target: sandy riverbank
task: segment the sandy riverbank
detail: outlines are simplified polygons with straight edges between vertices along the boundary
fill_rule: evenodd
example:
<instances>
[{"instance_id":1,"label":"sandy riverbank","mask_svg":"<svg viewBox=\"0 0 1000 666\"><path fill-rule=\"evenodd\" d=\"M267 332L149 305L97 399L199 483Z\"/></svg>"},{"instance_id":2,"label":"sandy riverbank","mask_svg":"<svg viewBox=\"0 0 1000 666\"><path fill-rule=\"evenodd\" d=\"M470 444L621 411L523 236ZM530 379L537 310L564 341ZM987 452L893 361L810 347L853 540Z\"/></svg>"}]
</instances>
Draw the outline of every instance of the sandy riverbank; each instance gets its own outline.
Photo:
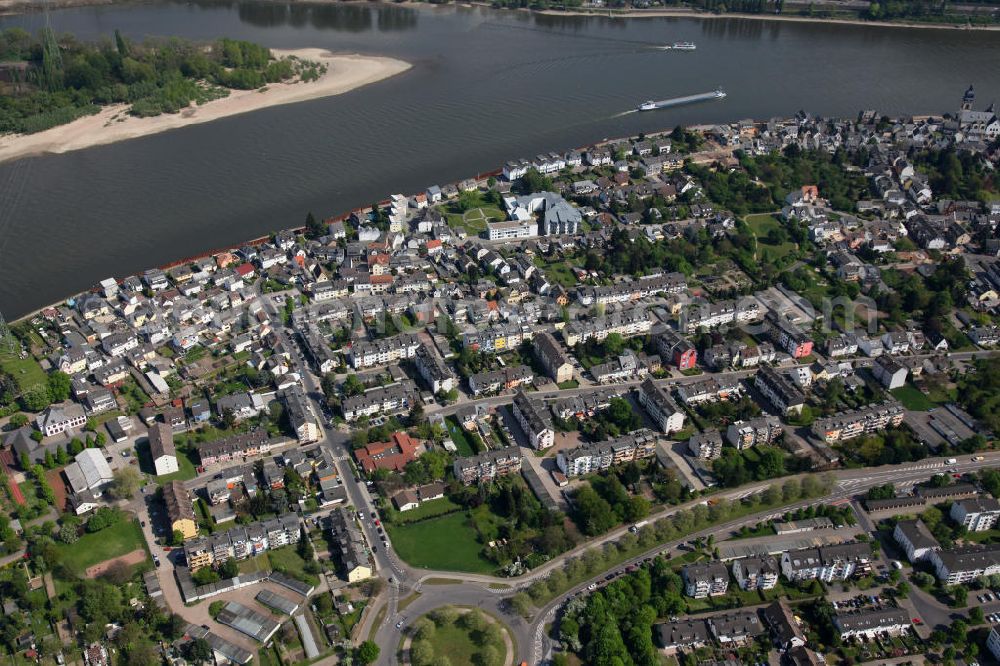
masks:
<instances>
[{"instance_id":1,"label":"sandy riverbank","mask_svg":"<svg viewBox=\"0 0 1000 666\"><path fill-rule=\"evenodd\" d=\"M126 104L107 107L97 114L35 134L0 137L0 162L43 153L62 153L150 135L169 130L271 107L341 94L401 73L410 68L411 64L394 58L355 55L335 55L321 49L300 49L296 50L271 50L276 57L294 56L327 65L327 71L317 81L269 84L264 91L231 91L229 96L200 106L194 105L177 114L165 114L147 119L129 116Z\"/></svg>"}]
</instances>

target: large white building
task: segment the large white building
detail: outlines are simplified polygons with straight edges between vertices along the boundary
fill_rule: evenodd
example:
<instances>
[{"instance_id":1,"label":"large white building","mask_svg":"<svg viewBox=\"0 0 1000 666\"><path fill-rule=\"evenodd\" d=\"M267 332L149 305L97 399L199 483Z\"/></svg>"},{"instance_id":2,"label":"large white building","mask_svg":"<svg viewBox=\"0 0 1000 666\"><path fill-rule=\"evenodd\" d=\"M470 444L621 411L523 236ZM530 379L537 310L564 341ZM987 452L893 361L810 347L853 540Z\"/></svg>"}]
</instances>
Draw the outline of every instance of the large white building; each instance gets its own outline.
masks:
<instances>
[{"instance_id":1,"label":"large white building","mask_svg":"<svg viewBox=\"0 0 1000 666\"><path fill-rule=\"evenodd\" d=\"M990 497L977 497L977 498L958 500L952 504L950 512L951 519L965 527L972 532L989 530L995 526L1000 516L1000 502Z\"/></svg>"},{"instance_id":2,"label":"large white building","mask_svg":"<svg viewBox=\"0 0 1000 666\"><path fill-rule=\"evenodd\" d=\"M65 467L64 472L70 488L73 493L80 493L93 490L94 495L101 496L104 488L113 481L113 474L105 458L99 449L93 448L83 449L76 457L75 461Z\"/></svg>"},{"instance_id":3,"label":"large white building","mask_svg":"<svg viewBox=\"0 0 1000 666\"><path fill-rule=\"evenodd\" d=\"M684 426L684 414L665 390L654 382L651 378L647 377L639 387L638 396L639 403L643 406L662 431L667 434L681 430Z\"/></svg>"},{"instance_id":4,"label":"large white building","mask_svg":"<svg viewBox=\"0 0 1000 666\"><path fill-rule=\"evenodd\" d=\"M39 430L46 436L51 436L73 428L82 428L86 423L86 416L82 407L74 403L65 402L57 405L52 405L44 410L36 419L36 424Z\"/></svg>"},{"instance_id":5,"label":"large white building","mask_svg":"<svg viewBox=\"0 0 1000 666\"><path fill-rule=\"evenodd\" d=\"M547 408L543 403L528 398L523 391L518 391L513 402L513 413L527 436L532 447L541 450L551 447L554 443L555 432Z\"/></svg>"},{"instance_id":6,"label":"large white building","mask_svg":"<svg viewBox=\"0 0 1000 666\"><path fill-rule=\"evenodd\" d=\"M156 422L149 430L148 434L150 455L153 461L155 474L159 476L175 473L179 471L176 449L173 440L173 431L169 424Z\"/></svg>"}]
</instances>

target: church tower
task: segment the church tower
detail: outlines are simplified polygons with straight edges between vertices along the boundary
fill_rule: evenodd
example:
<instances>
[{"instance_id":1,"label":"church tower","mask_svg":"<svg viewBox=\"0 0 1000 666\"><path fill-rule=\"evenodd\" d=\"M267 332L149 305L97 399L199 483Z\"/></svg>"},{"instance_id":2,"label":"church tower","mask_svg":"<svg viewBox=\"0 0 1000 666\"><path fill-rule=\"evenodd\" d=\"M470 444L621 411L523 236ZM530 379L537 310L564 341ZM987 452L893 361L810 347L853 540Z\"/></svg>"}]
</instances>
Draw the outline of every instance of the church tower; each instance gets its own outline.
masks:
<instances>
[{"instance_id":1,"label":"church tower","mask_svg":"<svg viewBox=\"0 0 1000 666\"><path fill-rule=\"evenodd\" d=\"M975 94L973 86L971 83L969 87L963 97L961 108L962 111L968 111L972 110L975 99Z\"/></svg>"}]
</instances>

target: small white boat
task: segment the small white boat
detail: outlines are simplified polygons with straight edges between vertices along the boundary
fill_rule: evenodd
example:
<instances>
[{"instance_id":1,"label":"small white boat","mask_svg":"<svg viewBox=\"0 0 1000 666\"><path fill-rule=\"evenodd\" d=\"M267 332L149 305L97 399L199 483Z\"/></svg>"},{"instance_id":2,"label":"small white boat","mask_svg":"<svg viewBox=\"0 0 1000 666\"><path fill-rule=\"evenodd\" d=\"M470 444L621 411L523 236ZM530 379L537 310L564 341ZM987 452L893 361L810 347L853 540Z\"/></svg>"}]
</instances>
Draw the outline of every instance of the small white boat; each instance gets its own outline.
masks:
<instances>
[{"instance_id":1,"label":"small white boat","mask_svg":"<svg viewBox=\"0 0 1000 666\"><path fill-rule=\"evenodd\" d=\"M651 111L657 109L657 105L655 101L650 100L643 103L638 106L638 111Z\"/></svg>"},{"instance_id":2,"label":"small white boat","mask_svg":"<svg viewBox=\"0 0 1000 666\"><path fill-rule=\"evenodd\" d=\"M692 42L675 42L671 48L675 50L687 50L691 51L696 50L696 45Z\"/></svg>"}]
</instances>

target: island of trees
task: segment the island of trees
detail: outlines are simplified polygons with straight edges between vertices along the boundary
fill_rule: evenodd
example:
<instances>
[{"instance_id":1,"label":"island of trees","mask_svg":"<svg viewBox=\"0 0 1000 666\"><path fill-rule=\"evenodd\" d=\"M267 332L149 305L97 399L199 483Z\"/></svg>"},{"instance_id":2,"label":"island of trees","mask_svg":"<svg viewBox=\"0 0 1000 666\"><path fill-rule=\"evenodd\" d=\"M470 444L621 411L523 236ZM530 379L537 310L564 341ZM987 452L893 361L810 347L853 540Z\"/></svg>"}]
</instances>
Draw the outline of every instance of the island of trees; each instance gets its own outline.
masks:
<instances>
[{"instance_id":1,"label":"island of trees","mask_svg":"<svg viewBox=\"0 0 1000 666\"><path fill-rule=\"evenodd\" d=\"M0 33L0 134L38 132L95 113L106 105L127 104L129 114L142 117L179 112L193 102L200 104L228 95L230 89L251 90L273 83L298 79L304 81L316 80L325 70L325 66L293 57L276 59L267 48L245 41L222 39L212 44L199 44L174 38L135 43L115 31L114 36L94 43L79 42L71 35L58 36L46 28L34 36L19 28L10 28Z\"/></svg>"}]
</instances>

